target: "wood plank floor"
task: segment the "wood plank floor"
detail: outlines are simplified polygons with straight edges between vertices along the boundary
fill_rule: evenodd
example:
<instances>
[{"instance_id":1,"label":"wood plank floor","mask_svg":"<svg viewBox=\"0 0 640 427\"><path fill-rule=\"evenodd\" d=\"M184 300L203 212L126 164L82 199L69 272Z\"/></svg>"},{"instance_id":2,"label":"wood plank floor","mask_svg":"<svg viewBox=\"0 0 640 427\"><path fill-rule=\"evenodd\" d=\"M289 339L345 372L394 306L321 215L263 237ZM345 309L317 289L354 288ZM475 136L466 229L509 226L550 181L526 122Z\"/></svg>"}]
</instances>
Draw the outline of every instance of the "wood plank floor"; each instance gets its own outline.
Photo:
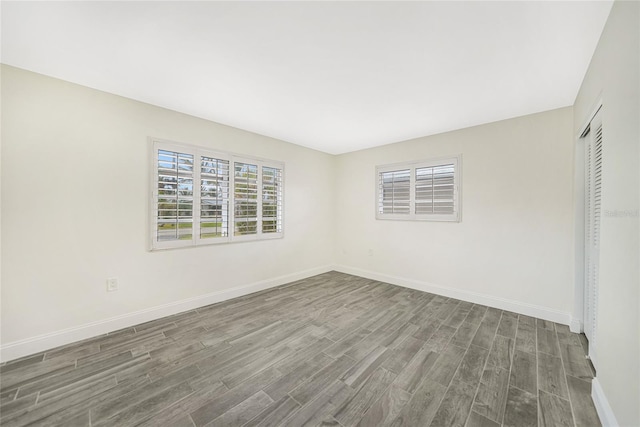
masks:
<instances>
[{"instance_id":1,"label":"wood plank floor","mask_svg":"<svg viewBox=\"0 0 640 427\"><path fill-rule=\"evenodd\" d=\"M592 374L579 337L563 325L336 272L331 272L265 291L144 324L0 365L0 423L4 426L42 425L47 426L278 426L329 425L338 426L600 426L590 394Z\"/></svg>"}]
</instances>

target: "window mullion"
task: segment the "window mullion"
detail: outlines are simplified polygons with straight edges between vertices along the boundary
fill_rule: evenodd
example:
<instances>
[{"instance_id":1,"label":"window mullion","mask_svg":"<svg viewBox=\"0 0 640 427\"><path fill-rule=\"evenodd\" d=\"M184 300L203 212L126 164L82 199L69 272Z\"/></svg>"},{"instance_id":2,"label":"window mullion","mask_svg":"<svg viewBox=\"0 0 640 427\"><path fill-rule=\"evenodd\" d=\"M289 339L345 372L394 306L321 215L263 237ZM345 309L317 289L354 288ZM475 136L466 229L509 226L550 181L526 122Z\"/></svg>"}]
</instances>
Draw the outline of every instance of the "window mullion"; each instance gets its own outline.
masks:
<instances>
[{"instance_id":1,"label":"window mullion","mask_svg":"<svg viewBox=\"0 0 640 427\"><path fill-rule=\"evenodd\" d=\"M453 185L453 209L454 215L458 215L458 185L457 174L454 174Z\"/></svg>"},{"instance_id":2,"label":"window mullion","mask_svg":"<svg viewBox=\"0 0 640 427\"><path fill-rule=\"evenodd\" d=\"M431 167L431 214L435 214L435 205L436 196L435 175L435 167Z\"/></svg>"},{"instance_id":3,"label":"window mullion","mask_svg":"<svg viewBox=\"0 0 640 427\"><path fill-rule=\"evenodd\" d=\"M229 172L229 206L228 210L229 228L228 233L230 241L235 241L235 168L236 158L232 156L230 159Z\"/></svg>"},{"instance_id":4,"label":"window mullion","mask_svg":"<svg viewBox=\"0 0 640 427\"><path fill-rule=\"evenodd\" d=\"M262 209L263 189L263 163L257 161L257 170L258 174L257 185L257 213L256 236L262 236L262 229L263 213Z\"/></svg>"},{"instance_id":5,"label":"window mullion","mask_svg":"<svg viewBox=\"0 0 640 427\"><path fill-rule=\"evenodd\" d=\"M192 210L194 240L196 244L199 244L201 235L200 228L201 206L201 170L202 160L201 158L202 154L199 150L195 150L194 155L193 187L193 212Z\"/></svg>"},{"instance_id":6,"label":"window mullion","mask_svg":"<svg viewBox=\"0 0 640 427\"><path fill-rule=\"evenodd\" d=\"M413 220L416 216L415 212L416 196L416 179L415 175L416 167L411 167L410 170L410 180L409 191L410 195L409 204L409 217Z\"/></svg>"}]
</instances>

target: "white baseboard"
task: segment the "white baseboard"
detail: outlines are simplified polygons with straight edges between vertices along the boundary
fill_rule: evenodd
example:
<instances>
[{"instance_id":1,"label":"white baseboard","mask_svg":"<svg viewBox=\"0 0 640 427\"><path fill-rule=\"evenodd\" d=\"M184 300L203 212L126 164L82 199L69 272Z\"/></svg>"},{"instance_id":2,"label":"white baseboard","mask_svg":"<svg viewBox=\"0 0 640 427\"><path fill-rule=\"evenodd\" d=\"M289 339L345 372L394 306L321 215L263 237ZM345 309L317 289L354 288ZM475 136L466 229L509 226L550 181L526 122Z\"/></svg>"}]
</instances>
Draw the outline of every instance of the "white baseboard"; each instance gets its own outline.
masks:
<instances>
[{"instance_id":1,"label":"white baseboard","mask_svg":"<svg viewBox=\"0 0 640 427\"><path fill-rule=\"evenodd\" d=\"M583 330L583 322L579 319L574 318L576 317L572 317L569 325L570 329L571 332L576 333L581 333Z\"/></svg>"},{"instance_id":2,"label":"white baseboard","mask_svg":"<svg viewBox=\"0 0 640 427\"><path fill-rule=\"evenodd\" d=\"M588 356L592 364L596 371L597 373L598 365L598 361L597 363L598 357L595 348L596 346L590 343L588 349L589 347L589 352Z\"/></svg>"},{"instance_id":3,"label":"white baseboard","mask_svg":"<svg viewBox=\"0 0 640 427\"><path fill-rule=\"evenodd\" d=\"M332 266L328 265L277 277L249 284L169 303L82 325L5 344L0 347L0 361L7 361L37 353L85 339L94 337L121 329L175 314L256 292L327 272L333 270Z\"/></svg>"},{"instance_id":4,"label":"white baseboard","mask_svg":"<svg viewBox=\"0 0 640 427\"><path fill-rule=\"evenodd\" d=\"M571 323L572 317L570 313L564 312L526 303L464 290L441 286L417 280L394 276L342 265L335 265L334 270L396 285L466 301L526 315L567 325Z\"/></svg>"},{"instance_id":5,"label":"white baseboard","mask_svg":"<svg viewBox=\"0 0 640 427\"><path fill-rule=\"evenodd\" d=\"M597 378L592 379L592 388L591 395L597 412L603 427L618 427L619 425L611 407Z\"/></svg>"}]
</instances>

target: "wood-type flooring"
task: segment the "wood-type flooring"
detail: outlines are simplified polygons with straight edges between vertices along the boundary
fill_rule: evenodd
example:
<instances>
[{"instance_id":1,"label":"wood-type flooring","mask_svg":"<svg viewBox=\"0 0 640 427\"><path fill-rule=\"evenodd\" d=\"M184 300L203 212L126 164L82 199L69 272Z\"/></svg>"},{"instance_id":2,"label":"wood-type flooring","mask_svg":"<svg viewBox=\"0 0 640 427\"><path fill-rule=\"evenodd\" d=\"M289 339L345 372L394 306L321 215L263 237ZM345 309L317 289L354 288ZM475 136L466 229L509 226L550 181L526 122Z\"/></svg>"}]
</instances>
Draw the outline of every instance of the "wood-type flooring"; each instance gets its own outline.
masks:
<instances>
[{"instance_id":1,"label":"wood-type flooring","mask_svg":"<svg viewBox=\"0 0 640 427\"><path fill-rule=\"evenodd\" d=\"M337 272L330 272L260 292L154 321L9 362L0 365L0 425L5 426L222 426L484 426L600 426L590 394L592 373L579 336L564 325Z\"/></svg>"}]
</instances>

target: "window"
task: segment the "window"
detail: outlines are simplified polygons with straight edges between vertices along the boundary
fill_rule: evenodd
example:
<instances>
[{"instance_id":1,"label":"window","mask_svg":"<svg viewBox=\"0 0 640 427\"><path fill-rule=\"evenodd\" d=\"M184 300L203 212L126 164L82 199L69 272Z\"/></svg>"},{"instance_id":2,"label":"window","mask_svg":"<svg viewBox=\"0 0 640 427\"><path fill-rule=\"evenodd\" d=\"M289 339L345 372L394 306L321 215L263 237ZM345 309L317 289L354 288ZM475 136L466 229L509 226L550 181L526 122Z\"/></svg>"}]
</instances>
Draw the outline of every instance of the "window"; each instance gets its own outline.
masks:
<instances>
[{"instance_id":1,"label":"window","mask_svg":"<svg viewBox=\"0 0 640 427\"><path fill-rule=\"evenodd\" d=\"M460 221L459 189L460 185L459 170L460 156L449 158L380 166L376 168L377 194L376 219L451 221Z\"/></svg>"},{"instance_id":2,"label":"window","mask_svg":"<svg viewBox=\"0 0 640 427\"><path fill-rule=\"evenodd\" d=\"M151 249L158 249L283 237L283 164L278 162L240 157L226 153L220 153L197 147L157 140L153 140L152 212Z\"/></svg>"}]
</instances>

